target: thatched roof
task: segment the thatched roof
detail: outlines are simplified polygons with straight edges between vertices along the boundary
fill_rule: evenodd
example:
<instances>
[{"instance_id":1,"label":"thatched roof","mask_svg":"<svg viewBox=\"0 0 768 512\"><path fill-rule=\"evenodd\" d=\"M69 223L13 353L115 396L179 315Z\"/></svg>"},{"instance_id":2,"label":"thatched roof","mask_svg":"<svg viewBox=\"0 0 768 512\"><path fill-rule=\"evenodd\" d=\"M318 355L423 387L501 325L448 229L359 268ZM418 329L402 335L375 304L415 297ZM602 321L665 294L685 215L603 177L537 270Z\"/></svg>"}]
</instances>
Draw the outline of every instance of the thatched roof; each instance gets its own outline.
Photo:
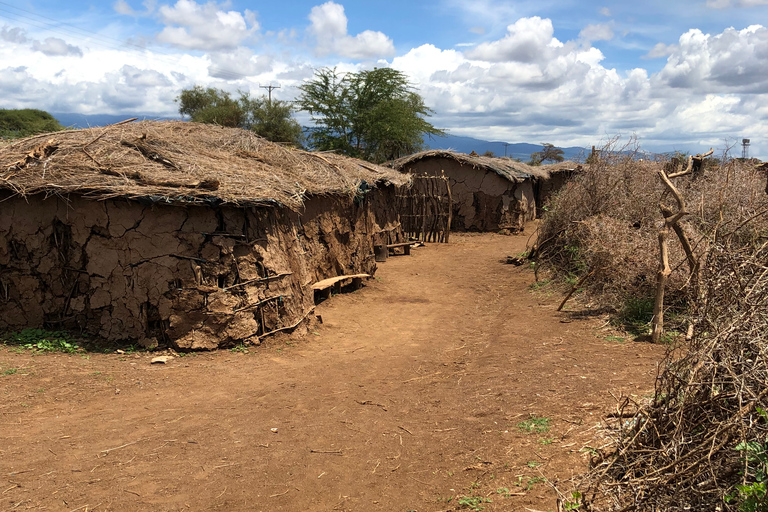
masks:
<instances>
[{"instance_id":1,"label":"thatched roof","mask_svg":"<svg viewBox=\"0 0 768 512\"><path fill-rule=\"evenodd\" d=\"M543 165L538 168L547 173L564 172L576 172L582 170L582 164L573 161L567 160L566 161Z\"/></svg>"},{"instance_id":2,"label":"thatched roof","mask_svg":"<svg viewBox=\"0 0 768 512\"><path fill-rule=\"evenodd\" d=\"M414 164L425 159L440 158L453 160L463 165L478 169L494 172L503 178L515 183L519 183L532 178L545 178L549 175L539 167L533 167L511 159L470 155L447 150L428 150L395 160L392 164L393 168L405 173Z\"/></svg>"},{"instance_id":3,"label":"thatched roof","mask_svg":"<svg viewBox=\"0 0 768 512\"><path fill-rule=\"evenodd\" d=\"M24 139L0 147L0 188L25 196L32 194L78 194L97 199L120 197L180 204L208 203L217 204L227 203L240 206L267 205L283 205L293 209L301 208L305 197L313 195L355 195L364 180L371 187L382 183L405 184L409 178L392 170L362 161L333 154L319 154L293 149L269 142L248 131L182 121L142 121L89 129L57 132Z\"/></svg>"}]
</instances>

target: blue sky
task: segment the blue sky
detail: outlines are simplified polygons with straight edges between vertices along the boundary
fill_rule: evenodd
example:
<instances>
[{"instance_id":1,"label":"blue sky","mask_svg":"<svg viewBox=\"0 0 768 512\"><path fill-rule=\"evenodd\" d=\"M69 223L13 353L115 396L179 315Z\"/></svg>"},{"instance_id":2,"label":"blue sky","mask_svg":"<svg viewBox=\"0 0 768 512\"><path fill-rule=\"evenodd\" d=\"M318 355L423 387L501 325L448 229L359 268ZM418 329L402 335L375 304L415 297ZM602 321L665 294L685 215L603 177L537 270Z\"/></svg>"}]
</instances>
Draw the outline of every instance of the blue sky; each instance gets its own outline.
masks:
<instances>
[{"instance_id":1,"label":"blue sky","mask_svg":"<svg viewBox=\"0 0 768 512\"><path fill-rule=\"evenodd\" d=\"M531 1L459 0L272 1L120 0L109 2L34 0L0 0L0 108L40 108L54 112L176 115L174 99L182 89L198 84L262 94L259 85L278 84L277 99L292 100L301 81L310 78L317 67L334 66L345 72L389 65L408 74L434 112L432 123L454 134L510 142L550 142L564 146L596 146L616 136L637 137L642 148L653 151L722 149L747 137L752 139L751 155L768 160L768 0L647 0L643 2L544 0Z\"/></svg>"}]
</instances>

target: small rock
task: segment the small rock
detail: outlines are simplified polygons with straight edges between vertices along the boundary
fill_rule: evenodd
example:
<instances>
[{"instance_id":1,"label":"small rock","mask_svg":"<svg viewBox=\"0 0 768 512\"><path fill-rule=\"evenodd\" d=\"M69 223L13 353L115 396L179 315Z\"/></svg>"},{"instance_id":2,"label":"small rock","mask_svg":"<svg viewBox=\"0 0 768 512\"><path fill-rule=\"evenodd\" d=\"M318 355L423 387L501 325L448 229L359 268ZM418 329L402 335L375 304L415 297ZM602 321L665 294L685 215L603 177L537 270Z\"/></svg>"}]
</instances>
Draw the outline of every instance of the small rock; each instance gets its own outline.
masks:
<instances>
[{"instance_id":1,"label":"small rock","mask_svg":"<svg viewBox=\"0 0 768 512\"><path fill-rule=\"evenodd\" d=\"M278 429L276 428L271 428L271 430L270 428L271 432L276 433L278 432Z\"/></svg>"},{"instance_id":2,"label":"small rock","mask_svg":"<svg viewBox=\"0 0 768 512\"><path fill-rule=\"evenodd\" d=\"M173 359L173 356L160 356L156 357L151 360L151 364L165 364L169 361Z\"/></svg>"},{"instance_id":3,"label":"small rock","mask_svg":"<svg viewBox=\"0 0 768 512\"><path fill-rule=\"evenodd\" d=\"M116 352L118 354L125 354L125 352L123 350L119 349L117 349Z\"/></svg>"}]
</instances>

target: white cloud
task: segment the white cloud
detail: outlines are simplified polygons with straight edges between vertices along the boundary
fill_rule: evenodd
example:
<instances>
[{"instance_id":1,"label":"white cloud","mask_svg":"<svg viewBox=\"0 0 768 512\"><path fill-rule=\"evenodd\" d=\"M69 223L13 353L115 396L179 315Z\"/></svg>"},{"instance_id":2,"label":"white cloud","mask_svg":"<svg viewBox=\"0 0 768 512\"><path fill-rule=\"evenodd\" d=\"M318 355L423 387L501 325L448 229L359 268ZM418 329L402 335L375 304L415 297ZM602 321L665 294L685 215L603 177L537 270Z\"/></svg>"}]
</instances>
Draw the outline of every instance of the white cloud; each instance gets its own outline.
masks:
<instances>
[{"instance_id":1,"label":"white cloud","mask_svg":"<svg viewBox=\"0 0 768 512\"><path fill-rule=\"evenodd\" d=\"M132 16L135 15L135 12L131 6L124 0L117 0L113 5L114 10L119 14Z\"/></svg>"},{"instance_id":2,"label":"white cloud","mask_svg":"<svg viewBox=\"0 0 768 512\"><path fill-rule=\"evenodd\" d=\"M612 16L612 12L611 11L608 7L603 7L599 10L599 14L606 17L610 17Z\"/></svg>"},{"instance_id":3,"label":"white cloud","mask_svg":"<svg viewBox=\"0 0 768 512\"><path fill-rule=\"evenodd\" d=\"M244 47L240 47L233 51L221 52L216 52L210 55L211 64L208 68L210 76L215 78L230 79L241 77L252 76L258 75L272 70L273 58L267 55L254 55L253 51Z\"/></svg>"},{"instance_id":4,"label":"white cloud","mask_svg":"<svg viewBox=\"0 0 768 512\"><path fill-rule=\"evenodd\" d=\"M503 39L491 42L482 43L466 54L471 58L491 62L510 61L528 63L546 60L550 55L551 48L560 44L557 40L553 38L554 30L551 20L538 17L522 18L507 27L508 33Z\"/></svg>"},{"instance_id":5,"label":"white cloud","mask_svg":"<svg viewBox=\"0 0 768 512\"><path fill-rule=\"evenodd\" d=\"M170 44L179 48L208 51L215 51L235 48L247 39L255 35L259 27L255 13L246 9L243 13L235 11L224 11L226 3L220 5L213 1L203 4L199 4L193 0L178 0L174 6L162 5L159 10L162 21L167 25L157 36L158 41Z\"/></svg>"},{"instance_id":6,"label":"white cloud","mask_svg":"<svg viewBox=\"0 0 768 512\"><path fill-rule=\"evenodd\" d=\"M587 41L609 41L613 39L614 35L612 27L608 24L590 24L580 31L579 37Z\"/></svg>"},{"instance_id":7,"label":"white cloud","mask_svg":"<svg viewBox=\"0 0 768 512\"><path fill-rule=\"evenodd\" d=\"M657 43L648 53L640 58L647 59L651 59L663 57L670 55L678 48L676 45L667 45L663 43Z\"/></svg>"},{"instance_id":8,"label":"white cloud","mask_svg":"<svg viewBox=\"0 0 768 512\"><path fill-rule=\"evenodd\" d=\"M333 54L352 59L366 59L382 57L392 57L395 53L394 45L391 39L381 32L366 30L354 36L347 35L347 19L343 6L330 1L321 5L313 7L309 16L311 24L309 30L316 40L315 50L318 55L324 56Z\"/></svg>"},{"instance_id":9,"label":"white cloud","mask_svg":"<svg viewBox=\"0 0 768 512\"><path fill-rule=\"evenodd\" d=\"M127 85L137 88L159 87L163 87L172 85L171 80L164 74L154 70L141 69L135 66L126 65L121 68L120 72L122 76L121 81Z\"/></svg>"},{"instance_id":10,"label":"white cloud","mask_svg":"<svg viewBox=\"0 0 768 512\"><path fill-rule=\"evenodd\" d=\"M52 38L47 38L43 41L34 41L32 47L35 51L39 51L49 56L83 56L82 50L76 46L67 43L62 39L50 37Z\"/></svg>"},{"instance_id":11,"label":"white cloud","mask_svg":"<svg viewBox=\"0 0 768 512\"><path fill-rule=\"evenodd\" d=\"M153 13L156 8L156 0L146 0L141 4L145 7L145 11L138 11L132 8L126 0L116 0L113 5L113 8L118 14L137 17L140 16L146 16Z\"/></svg>"},{"instance_id":12,"label":"white cloud","mask_svg":"<svg viewBox=\"0 0 768 512\"><path fill-rule=\"evenodd\" d=\"M69 44L65 41L59 38L52 37L46 38L44 41L28 38L26 30L19 27L12 27L5 25L0 30L0 42L4 42L21 45L28 44L35 51L40 52L50 57L69 56L74 56L83 57L83 52L79 47Z\"/></svg>"},{"instance_id":13,"label":"white cloud","mask_svg":"<svg viewBox=\"0 0 768 512\"><path fill-rule=\"evenodd\" d=\"M12 43L22 44L28 41L25 30L19 27L11 27L4 25L0 30L0 40Z\"/></svg>"},{"instance_id":14,"label":"white cloud","mask_svg":"<svg viewBox=\"0 0 768 512\"><path fill-rule=\"evenodd\" d=\"M690 89L705 92L739 92L768 93L768 67L764 64L768 58L768 28L758 25L754 25L742 30L729 28L716 35L705 34L697 29L690 30L680 37L679 42L670 55L665 66L658 76L659 82L672 87Z\"/></svg>"}]
</instances>

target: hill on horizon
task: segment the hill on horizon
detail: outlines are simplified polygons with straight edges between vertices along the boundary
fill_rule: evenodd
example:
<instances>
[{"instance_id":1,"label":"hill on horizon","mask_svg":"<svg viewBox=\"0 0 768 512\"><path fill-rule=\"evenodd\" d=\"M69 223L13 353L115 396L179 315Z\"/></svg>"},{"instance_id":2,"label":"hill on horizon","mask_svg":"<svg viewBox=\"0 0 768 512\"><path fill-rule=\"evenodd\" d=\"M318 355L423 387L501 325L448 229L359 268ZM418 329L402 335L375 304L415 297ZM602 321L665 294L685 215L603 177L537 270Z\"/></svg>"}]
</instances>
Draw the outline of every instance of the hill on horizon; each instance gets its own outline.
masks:
<instances>
[{"instance_id":1,"label":"hill on horizon","mask_svg":"<svg viewBox=\"0 0 768 512\"><path fill-rule=\"evenodd\" d=\"M541 144L521 143L509 143L498 141L488 141L465 136L448 135L441 137L427 137L424 145L430 149L448 149L468 154L474 151L481 155L489 150L497 157L507 157L527 162L531 157L532 153L541 151L543 147ZM563 150L565 160L586 159L587 149L580 147L558 147Z\"/></svg>"}]
</instances>

